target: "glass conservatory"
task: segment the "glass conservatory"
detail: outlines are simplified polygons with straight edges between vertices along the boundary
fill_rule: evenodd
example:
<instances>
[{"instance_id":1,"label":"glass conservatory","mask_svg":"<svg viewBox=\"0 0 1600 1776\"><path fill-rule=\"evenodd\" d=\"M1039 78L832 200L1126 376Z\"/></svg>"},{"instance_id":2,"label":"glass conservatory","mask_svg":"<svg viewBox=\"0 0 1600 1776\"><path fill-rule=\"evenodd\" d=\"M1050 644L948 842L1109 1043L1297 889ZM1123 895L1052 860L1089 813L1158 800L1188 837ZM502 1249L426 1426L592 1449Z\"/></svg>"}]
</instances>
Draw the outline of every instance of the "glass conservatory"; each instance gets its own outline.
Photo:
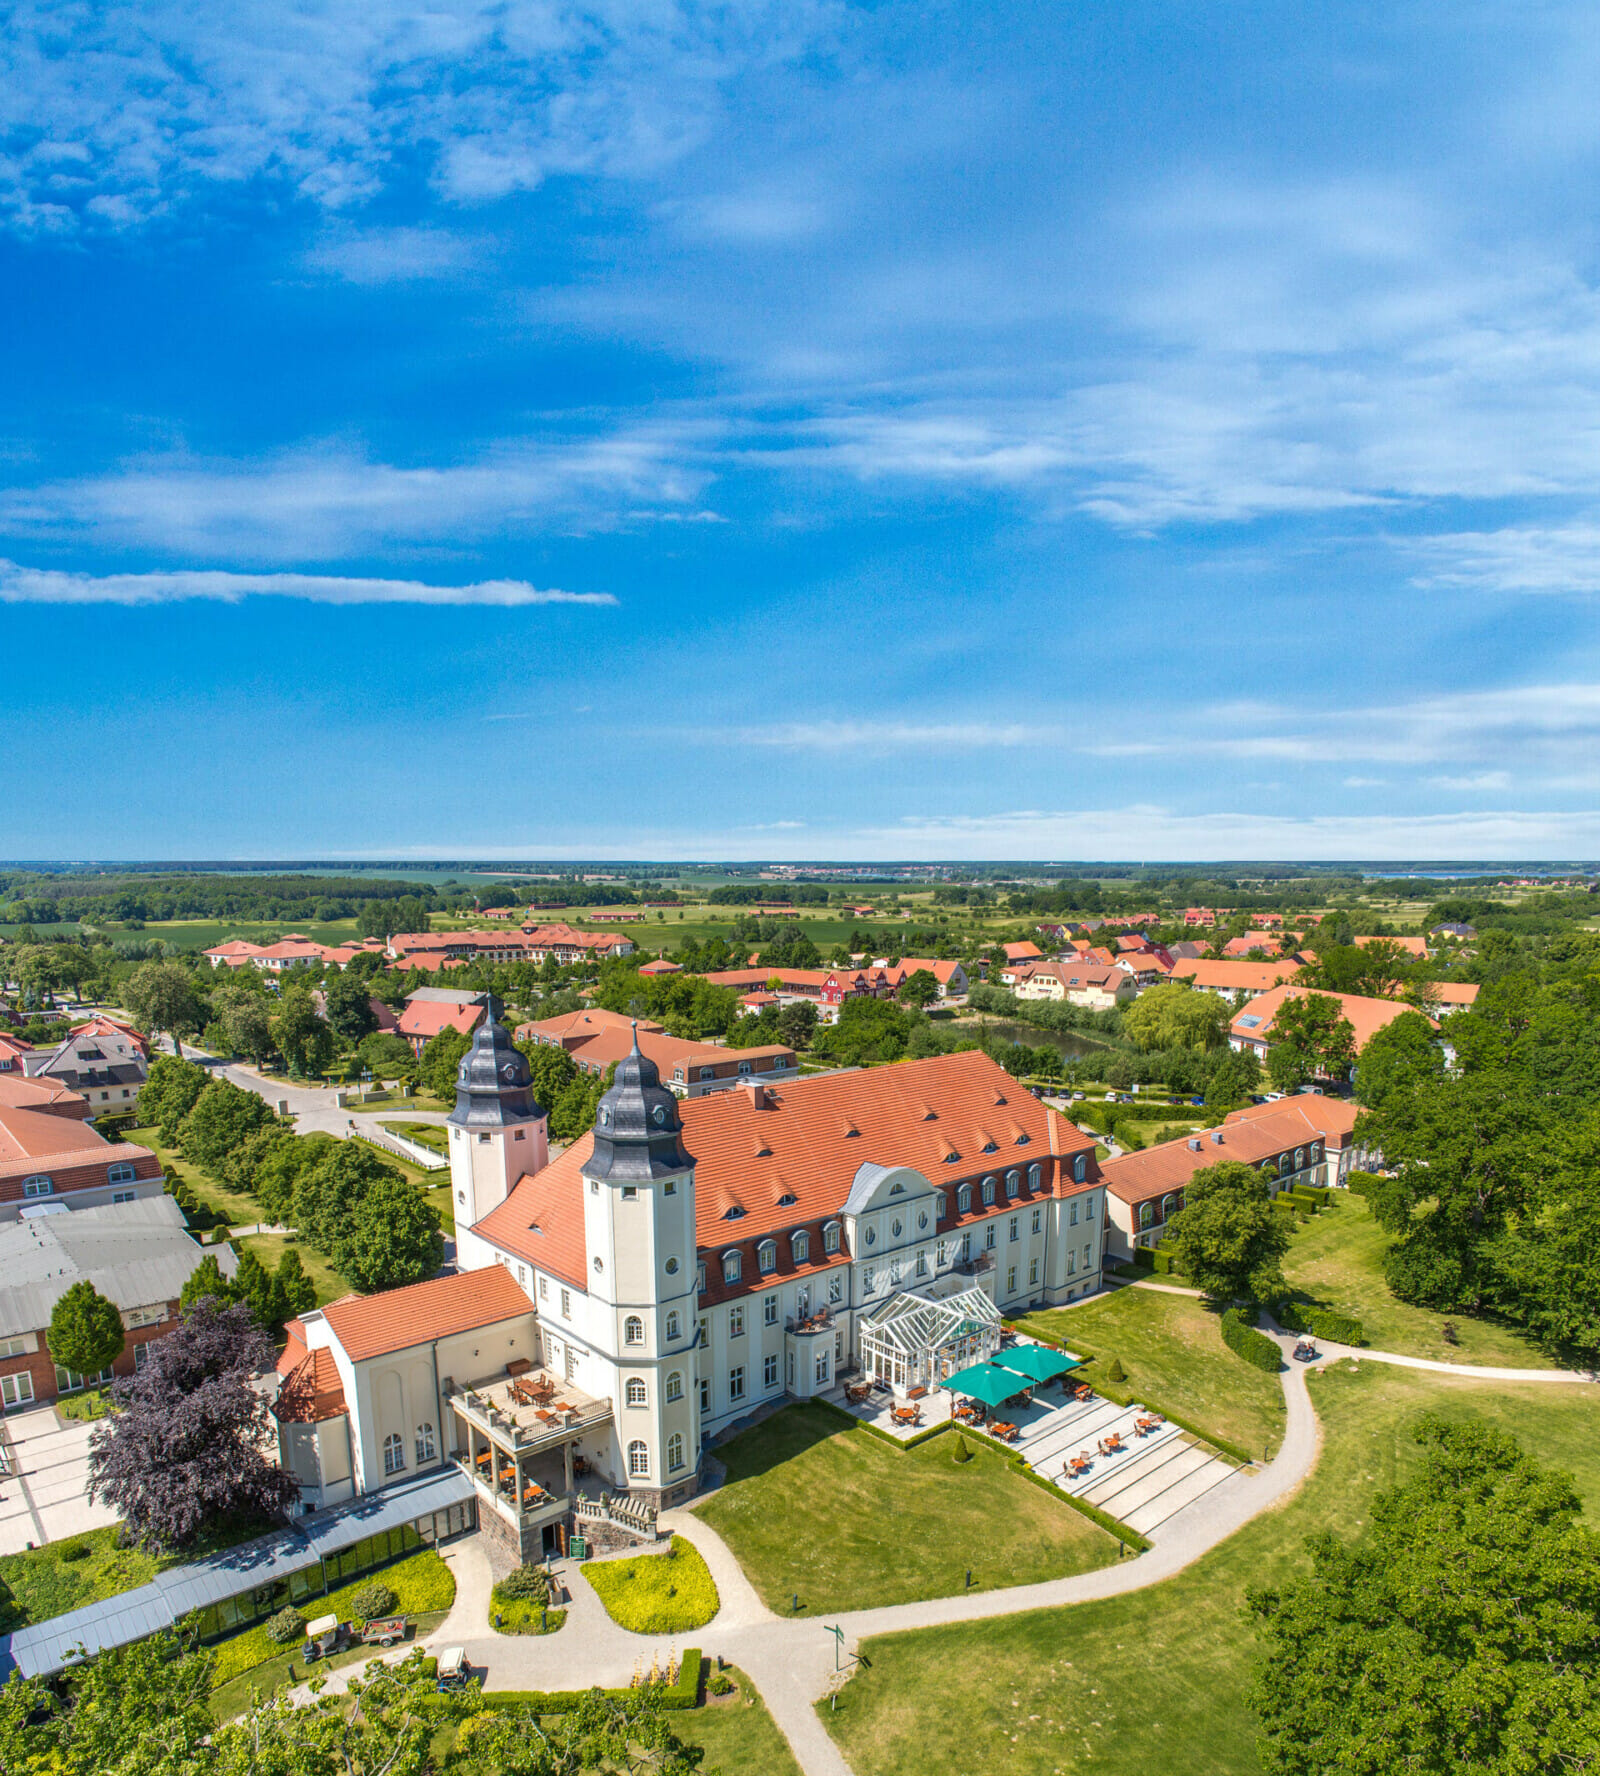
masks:
<instances>
[{"instance_id":1,"label":"glass conservatory","mask_svg":"<svg viewBox=\"0 0 1600 1776\"><path fill-rule=\"evenodd\" d=\"M918 1387L934 1388L959 1369L988 1360L1000 1346L1001 1316L991 1298L980 1289L972 1289L937 1301L908 1291L896 1294L867 1315L858 1326L861 1369L870 1379L887 1384L900 1394Z\"/></svg>"}]
</instances>

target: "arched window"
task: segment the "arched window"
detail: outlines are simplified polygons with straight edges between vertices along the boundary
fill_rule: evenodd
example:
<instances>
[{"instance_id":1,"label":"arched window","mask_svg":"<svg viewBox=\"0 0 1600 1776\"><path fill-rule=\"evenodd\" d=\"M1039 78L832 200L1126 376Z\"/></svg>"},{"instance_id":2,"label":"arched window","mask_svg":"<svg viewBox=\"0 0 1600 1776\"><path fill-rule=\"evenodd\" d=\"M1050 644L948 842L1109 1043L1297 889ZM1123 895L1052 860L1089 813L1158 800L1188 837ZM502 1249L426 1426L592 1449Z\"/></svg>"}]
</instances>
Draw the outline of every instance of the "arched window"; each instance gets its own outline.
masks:
<instances>
[{"instance_id":1,"label":"arched window","mask_svg":"<svg viewBox=\"0 0 1600 1776\"><path fill-rule=\"evenodd\" d=\"M939 1221L946 1218L947 1210L946 1192L940 1191L935 1193L935 1220Z\"/></svg>"},{"instance_id":2,"label":"arched window","mask_svg":"<svg viewBox=\"0 0 1600 1776\"><path fill-rule=\"evenodd\" d=\"M682 1400L683 1392L683 1381L681 1372L673 1371L667 1376L665 1397L667 1402L672 1403Z\"/></svg>"},{"instance_id":3,"label":"arched window","mask_svg":"<svg viewBox=\"0 0 1600 1776\"><path fill-rule=\"evenodd\" d=\"M1005 1182L1006 1193L1008 1198L1015 1197L1021 1188L1021 1172L1017 1169L1013 1168L1006 1173Z\"/></svg>"},{"instance_id":4,"label":"arched window","mask_svg":"<svg viewBox=\"0 0 1600 1776\"><path fill-rule=\"evenodd\" d=\"M389 1475L403 1471L404 1467L403 1441L399 1433L391 1433L385 1438L383 1446L384 1472Z\"/></svg>"},{"instance_id":5,"label":"arched window","mask_svg":"<svg viewBox=\"0 0 1600 1776\"><path fill-rule=\"evenodd\" d=\"M646 1443L641 1440L635 1440L628 1445L628 1472L631 1477L647 1477L649 1472L648 1449Z\"/></svg>"},{"instance_id":6,"label":"arched window","mask_svg":"<svg viewBox=\"0 0 1600 1776\"><path fill-rule=\"evenodd\" d=\"M1163 1220L1171 1216L1177 1209L1177 1199L1175 1195L1169 1194L1163 1198L1161 1208Z\"/></svg>"},{"instance_id":7,"label":"arched window","mask_svg":"<svg viewBox=\"0 0 1600 1776\"><path fill-rule=\"evenodd\" d=\"M991 1175L983 1179L981 1189L982 1200L985 1205L993 1204L996 1195L997 1179Z\"/></svg>"},{"instance_id":8,"label":"arched window","mask_svg":"<svg viewBox=\"0 0 1600 1776\"><path fill-rule=\"evenodd\" d=\"M625 1321L625 1342L629 1345L642 1345L644 1341L644 1331L642 1319L638 1316L629 1315Z\"/></svg>"},{"instance_id":9,"label":"arched window","mask_svg":"<svg viewBox=\"0 0 1600 1776\"><path fill-rule=\"evenodd\" d=\"M831 1221L825 1224L823 1231L823 1244L825 1253L836 1253L840 1250L841 1224L837 1221Z\"/></svg>"},{"instance_id":10,"label":"arched window","mask_svg":"<svg viewBox=\"0 0 1600 1776\"><path fill-rule=\"evenodd\" d=\"M676 1341L680 1336L680 1319L677 1311L673 1310L668 1313L666 1321L666 1338L670 1342Z\"/></svg>"},{"instance_id":11,"label":"arched window","mask_svg":"<svg viewBox=\"0 0 1600 1776\"><path fill-rule=\"evenodd\" d=\"M667 1447L669 1471L677 1472L684 1467L684 1441L682 1435L675 1432L669 1439Z\"/></svg>"},{"instance_id":12,"label":"arched window","mask_svg":"<svg viewBox=\"0 0 1600 1776\"><path fill-rule=\"evenodd\" d=\"M1028 1169L1028 1186L1030 1191L1040 1188L1042 1174L1040 1163L1034 1162Z\"/></svg>"},{"instance_id":13,"label":"arched window","mask_svg":"<svg viewBox=\"0 0 1600 1776\"><path fill-rule=\"evenodd\" d=\"M791 1249L793 1262L800 1264L809 1262L809 1235L807 1231L801 1230L791 1235Z\"/></svg>"},{"instance_id":14,"label":"arched window","mask_svg":"<svg viewBox=\"0 0 1600 1776\"><path fill-rule=\"evenodd\" d=\"M49 1175L35 1175L24 1179L24 1191L25 1197L33 1198L50 1195L53 1191L53 1181Z\"/></svg>"},{"instance_id":15,"label":"arched window","mask_svg":"<svg viewBox=\"0 0 1600 1776\"><path fill-rule=\"evenodd\" d=\"M631 1407L641 1407L646 1405L646 1387L642 1379L632 1378L626 1384L626 1404Z\"/></svg>"},{"instance_id":16,"label":"arched window","mask_svg":"<svg viewBox=\"0 0 1600 1776\"><path fill-rule=\"evenodd\" d=\"M1302 1169L1304 1162L1304 1149L1296 1149L1294 1157L1294 1166L1296 1170Z\"/></svg>"},{"instance_id":17,"label":"arched window","mask_svg":"<svg viewBox=\"0 0 1600 1776\"><path fill-rule=\"evenodd\" d=\"M776 1267L776 1241L769 1239L759 1243L757 1252L759 1272L764 1275L774 1271Z\"/></svg>"},{"instance_id":18,"label":"arched window","mask_svg":"<svg viewBox=\"0 0 1600 1776\"><path fill-rule=\"evenodd\" d=\"M972 1203L972 1189L970 1184L962 1184L957 1191L957 1202L958 1212L964 1213L970 1210Z\"/></svg>"},{"instance_id":19,"label":"arched window","mask_svg":"<svg viewBox=\"0 0 1600 1776\"><path fill-rule=\"evenodd\" d=\"M417 1465L421 1466L434 1460L436 1453L435 1428L431 1421L416 1426L415 1448Z\"/></svg>"},{"instance_id":20,"label":"arched window","mask_svg":"<svg viewBox=\"0 0 1600 1776\"><path fill-rule=\"evenodd\" d=\"M1151 1204L1147 1202L1139 1205L1139 1224L1142 1229L1148 1227L1153 1223L1154 1212Z\"/></svg>"},{"instance_id":21,"label":"arched window","mask_svg":"<svg viewBox=\"0 0 1600 1776\"><path fill-rule=\"evenodd\" d=\"M1084 1182L1086 1178L1086 1155L1078 1154L1074 1161L1073 1175L1076 1182Z\"/></svg>"},{"instance_id":22,"label":"arched window","mask_svg":"<svg viewBox=\"0 0 1600 1776\"><path fill-rule=\"evenodd\" d=\"M741 1255L737 1249L726 1251L723 1257L723 1274L725 1283L737 1283L741 1276Z\"/></svg>"}]
</instances>

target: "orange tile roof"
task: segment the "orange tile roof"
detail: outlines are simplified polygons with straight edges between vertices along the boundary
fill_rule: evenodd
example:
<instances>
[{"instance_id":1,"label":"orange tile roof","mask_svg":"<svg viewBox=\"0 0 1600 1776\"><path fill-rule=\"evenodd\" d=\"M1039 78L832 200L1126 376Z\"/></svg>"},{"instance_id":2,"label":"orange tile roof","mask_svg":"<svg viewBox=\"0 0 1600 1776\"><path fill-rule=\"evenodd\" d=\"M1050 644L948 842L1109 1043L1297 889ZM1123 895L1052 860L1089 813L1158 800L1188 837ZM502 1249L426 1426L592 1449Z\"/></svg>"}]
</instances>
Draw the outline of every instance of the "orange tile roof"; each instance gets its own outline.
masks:
<instances>
[{"instance_id":1,"label":"orange tile roof","mask_svg":"<svg viewBox=\"0 0 1600 1776\"><path fill-rule=\"evenodd\" d=\"M87 1120L92 1112L89 1101L80 1093L49 1077L27 1078L16 1072L2 1072L0 1076L0 1107L33 1111L62 1118Z\"/></svg>"},{"instance_id":2,"label":"orange tile roof","mask_svg":"<svg viewBox=\"0 0 1600 1776\"><path fill-rule=\"evenodd\" d=\"M1245 1107L1230 1113L1225 1120L1225 1126L1240 1122L1258 1122L1286 1114L1299 1117L1308 1134L1320 1134L1330 1147L1341 1147L1350 1136L1362 1109L1352 1101L1318 1093L1296 1093L1273 1102Z\"/></svg>"},{"instance_id":3,"label":"orange tile roof","mask_svg":"<svg viewBox=\"0 0 1600 1776\"><path fill-rule=\"evenodd\" d=\"M695 1161L697 1241L702 1250L719 1251L778 1232L811 1226L839 1212L865 1162L909 1165L952 1194L956 1184L1037 1161L1042 1165L1044 1193L1071 1194L1095 1181L1094 1141L1035 1098L979 1050L819 1077L761 1090L733 1089L680 1103L684 1147ZM585 1287L581 1169L592 1149L592 1135L584 1135L540 1173L521 1179L508 1198L478 1225L484 1238L580 1287ZM1060 1158L1089 1155L1086 1183L1075 1185ZM756 1286L754 1262L745 1266L745 1277Z\"/></svg>"},{"instance_id":4,"label":"orange tile roof","mask_svg":"<svg viewBox=\"0 0 1600 1776\"><path fill-rule=\"evenodd\" d=\"M1411 955L1420 959L1426 959L1429 954L1425 939L1420 936L1403 936L1385 937L1370 935L1354 937L1354 945L1363 947L1381 943L1392 943Z\"/></svg>"},{"instance_id":5,"label":"orange tile roof","mask_svg":"<svg viewBox=\"0 0 1600 1776\"><path fill-rule=\"evenodd\" d=\"M1395 1019L1414 1008L1401 1002L1281 985L1253 998L1240 1008L1230 1023L1230 1033L1236 1038L1262 1043L1268 1040L1274 1016L1287 997L1303 997L1313 990L1338 1002L1342 1015L1352 1024L1356 1049L1358 1053L1372 1036ZM1437 1029L1437 1023L1430 1017L1429 1022Z\"/></svg>"},{"instance_id":6,"label":"orange tile roof","mask_svg":"<svg viewBox=\"0 0 1600 1776\"><path fill-rule=\"evenodd\" d=\"M319 1422L348 1413L348 1407L334 1356L326 1347L310 1353L295 1334L298 1322L291 1324L291 1336L277 1364L277 1372L283 1378L273 1409L280 1422Z\"/></svg>"},{"instance_id":7,"label":"orange tile roof","mask_svg":"<svg viewBox=\"0 0 1600 1776\"><path fill-rule=\"evenodd\" d=\"M1030 941L1007 943L1002 948L1007 961L1023 961L1041 957L1043 953L1037 945Z\"/></svg>"},{"instance_id":8,"label":"orange tile roof","mask_svg":"<svg viewBox=\"0 0 1600 1776\"><path fill-rule=\"evenodd\" d=\"M465 1034L473 1033L482 1018L485 1007L476 1004L460 1005L421 1001L407 1002L407 1006L395 1025L396 1033L403 1037L430 1039L446 1029L452 1029Z\"/></svg>"},{"instance_id":9,"label":"orange tile roof","mask_svg":"<svg viewBox=\"0 0 1600 1776\"><path fill-rule=\"evenodd\" d=\"M323 1317L352 1361L360 1361L532 1312L533 1303L504 1266L492 1265L482 1269L445 1276L370 1296L349 1295L322 1308Z\"/></svg>"},{"instance_id":10,"label":"orange tile roof","mask_svg":"<svg viewBox=\"0 0 1600 1776\"><path fill-rule=\"evenodd\" d=\"M1193 959L1177 961L1172 971L1172 979L1191 981L1196 987L1262 993L1279 983L1291 980L1300 972L1300 964L1289 959L1268 962Z\"/></svg>"},{"instance_id":11,"label":"orange tile roof","mask_svg":"<svg viewBox=\"0 0 1600 1776\"><path fill-rule=\"evenodd\" d=\"M1316 1112L1301 1112L1298 1100L1292 1107L1285 1101L1257 1107L1257 1113L1237 1122L1231 1120L1220 1129L1206 1130L1102 1162L1102 1173L1108 1192L1132 1206L1184 1187L1195 1172L1230 1160L1256 1165L1328 1132L1315 1120ZM1318 1106L1336 1101L1316 1099Z\"/></svg>"},{"instance_id":12,"label":"orange tile roof","mask_svg":"<svg viewBox=\"0 0 1600 1776\"><path fill-rule=\"evenodd\" d=\"M1442 981L1431 983L1431 989L1440 1005L1469 1006L1475 1003L1480 991L1479 985L1475 983Z\"/></svg>"},{"instance_id":13,"label":"orange tile roof","mask_svg":"<svg viewBox=\"0 0 1600 1776\"><path fill-rule=\"evenodd\" d=\"M1281 933L1269 931L1253 931L1229 940L1224 947L1224 955L1229 958L1242 958L1248 956L1252 950L1258 950L1270 958L1276 958L1280 953Z\"/></svg>"},{"instance_id":14,"label":"orange tile roof","mask_svg":"<svg viewBox=\"0 0 1600 1776\"><path fill-rule=\"evenodd\" d=\"M536 1024L518 1026L517 1038L544 1036L562 1043L578 1062L601 1070L627 1056L635 1039L631 1020L597 1010L588 1010ZM656 1065L663 1081L670 1083L675 1069L767 1058L786 1068L795 1064L793 1050L781 1045L735 1049L673 1037L656 1026L641 1023L638 1030L639 1049ZM586 1031L585 1019L593 1026Z\"/></svg>"}]
</instances>

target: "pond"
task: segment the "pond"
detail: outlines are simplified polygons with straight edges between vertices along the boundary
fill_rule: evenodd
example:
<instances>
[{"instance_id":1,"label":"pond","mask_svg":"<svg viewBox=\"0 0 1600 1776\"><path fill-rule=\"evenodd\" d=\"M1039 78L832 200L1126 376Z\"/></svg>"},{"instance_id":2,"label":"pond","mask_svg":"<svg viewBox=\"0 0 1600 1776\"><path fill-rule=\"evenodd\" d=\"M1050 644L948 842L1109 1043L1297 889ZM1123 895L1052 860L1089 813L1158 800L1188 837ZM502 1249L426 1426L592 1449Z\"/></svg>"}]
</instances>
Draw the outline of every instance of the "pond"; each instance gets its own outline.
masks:
<instances>
[{"instance_id":1,"label":"pond","mask_svg":"<svg viewBox=\"0 0 1600 1776\"><path fill-rule=\"evenodd\" d=\"M1104 1055L1110 1052L1104 1043L1076 1032L1048 1030L1019 1020L983 1016L962 1018L956 1026L963 1035L997 1037L1002 1041L1018 1042L1035 1049L1046 1046L1052 1047L1065 1059L1072 1060Z\"/></svg>"}]
</instances>

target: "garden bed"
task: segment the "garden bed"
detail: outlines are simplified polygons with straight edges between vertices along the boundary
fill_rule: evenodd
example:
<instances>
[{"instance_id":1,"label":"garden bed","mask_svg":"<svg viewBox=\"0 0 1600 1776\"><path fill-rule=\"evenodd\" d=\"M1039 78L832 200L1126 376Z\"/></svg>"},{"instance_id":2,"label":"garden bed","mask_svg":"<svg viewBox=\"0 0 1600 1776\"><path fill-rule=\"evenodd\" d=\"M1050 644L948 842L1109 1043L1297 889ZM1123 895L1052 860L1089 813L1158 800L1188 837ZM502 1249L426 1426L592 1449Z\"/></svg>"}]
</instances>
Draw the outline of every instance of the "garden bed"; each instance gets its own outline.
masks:
<instances>
[{"instance_id":1,"label":"garden bed","mask_svg":"<svg viewBox=\"0 0 1600 1776\"><path fill-rule=\"evenodd\" d=\"M673 1536L669 1551L587 1564L583 1573L613 1621L629 1631L644 1634L677 1634L710 1623L721 1604L709 1568L693 1545L680 1536Z\"/></svg>"}]
</instances>

